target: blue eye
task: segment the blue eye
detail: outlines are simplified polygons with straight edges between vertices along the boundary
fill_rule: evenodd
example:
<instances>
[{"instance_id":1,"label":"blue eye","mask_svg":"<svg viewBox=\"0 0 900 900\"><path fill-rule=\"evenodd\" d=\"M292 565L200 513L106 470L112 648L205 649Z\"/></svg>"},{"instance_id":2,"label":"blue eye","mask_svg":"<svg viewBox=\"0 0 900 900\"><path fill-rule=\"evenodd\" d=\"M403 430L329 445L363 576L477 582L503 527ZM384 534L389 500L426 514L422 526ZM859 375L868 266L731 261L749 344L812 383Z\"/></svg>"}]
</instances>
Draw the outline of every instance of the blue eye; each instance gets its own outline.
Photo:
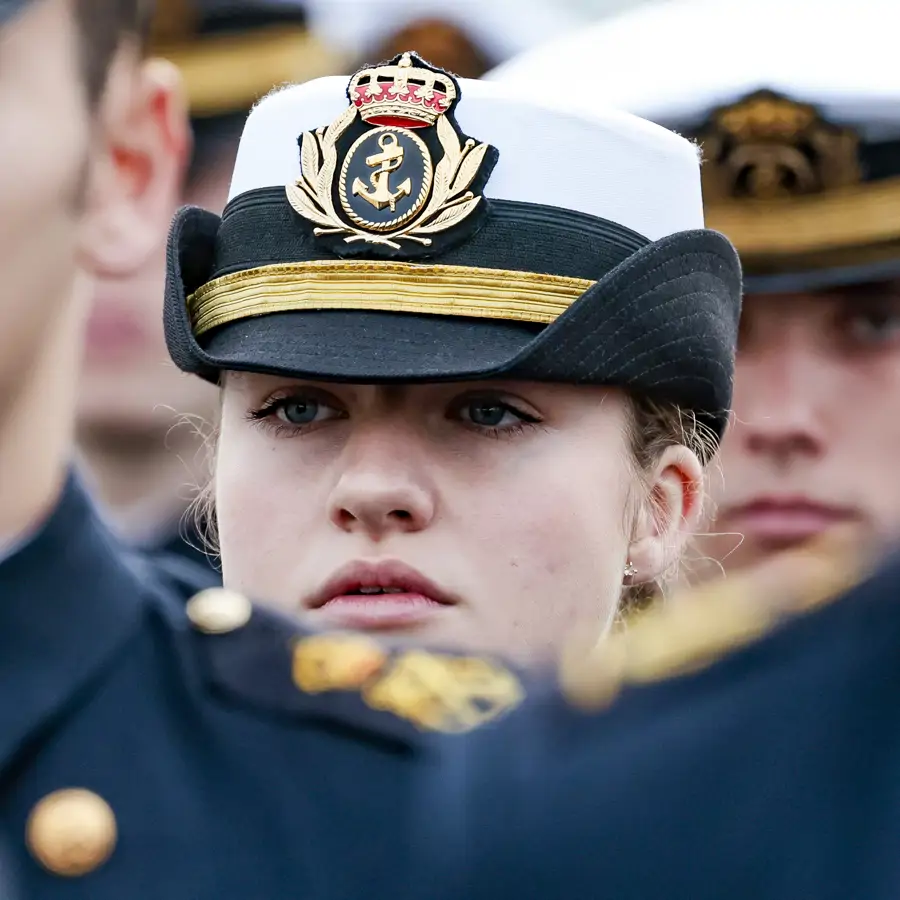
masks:
<instances>
[{"instance_id":1,"label":"blue eye","mask_svg":"<svg viewBox=\"0 0 900 900\"><path fill-rule=\"evenodd\" d=\"M309 424L315 421L320 411L320 404L317 400L310 398L301 399L288 399L280 402L276 410L276 416L286 423L294 425L302 425Z\"/></svg>"},{"instance_id":2,"label":"blue eye","mask_svg":"<svg viewBox=\"0 0 900 900\"><path fill-rule=\"evenodd\" d=\"M503 404L493 400L475 400L464 407L469 419L473 424L483 427L496 428L502 424L508 415L512 415L510 409Z\"/></svg>"},{"instance_id":3,"label":"blue eye","mask_svg":"<svg viewBox=\"0 0 900 900\"><path fill-rule=\"evenodd\" d=\"M492 433L512 433L526 426L541 421L540 417L518 408L512 401L489 395L460 398L451 409L451 417L460 419L475 429Z\"/></svg>"},{"instance_id":4,"label":"blue eye","mask_svg":"<svg viewBox=\"0 0 900 900\"><path fill-rule=\"evenodd\" d=\"M249 413L249 418L264 425L268 423L279 434L298 434L305 433L313 426L317 426L329 420L346 418L346 413L337 400L331 400L326 396L318 397L310 393L298 393L273 399L260 408Z\"/></svg>"}]
</instances>

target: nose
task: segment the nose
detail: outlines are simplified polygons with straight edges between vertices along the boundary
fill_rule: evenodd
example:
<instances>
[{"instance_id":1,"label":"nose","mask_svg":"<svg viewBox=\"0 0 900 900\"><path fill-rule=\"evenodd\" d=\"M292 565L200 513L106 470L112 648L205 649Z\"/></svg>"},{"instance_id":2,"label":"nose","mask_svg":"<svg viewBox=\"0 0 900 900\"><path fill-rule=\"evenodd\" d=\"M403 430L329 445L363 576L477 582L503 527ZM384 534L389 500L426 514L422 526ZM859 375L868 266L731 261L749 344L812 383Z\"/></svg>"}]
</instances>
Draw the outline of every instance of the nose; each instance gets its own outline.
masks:
<instances>
[{"instance_id":1,"label":"nose","mask_svg":"<svg viewBox=\"0 0 900 900\"><path fill-rule=\"evenodd\" d=\"M774 349L749 365L738 368L735 381L735 438L739 437L749 453L768 457L777 464L786 465L800 458L814 458L823 452L825 443L824 424L828 403L828 390L817 354L810 349L799 347L795 344Z\"/></svg>"},{"instance_id":2,"label":"nose","mask_svg":"<svg viewBox=\"0 0 900 900\"><path fill-rule=\"evenodd\" d=\"M423 460L416 459L406 440L401 447L398 434L381 433L356 436L345 449L345 466L331 494L329 516L333 524L345 532L365 534L375 542L395 533L412 533L426 529L433 519L435 510L435 497Z\"/></svg>"}]
</instances>

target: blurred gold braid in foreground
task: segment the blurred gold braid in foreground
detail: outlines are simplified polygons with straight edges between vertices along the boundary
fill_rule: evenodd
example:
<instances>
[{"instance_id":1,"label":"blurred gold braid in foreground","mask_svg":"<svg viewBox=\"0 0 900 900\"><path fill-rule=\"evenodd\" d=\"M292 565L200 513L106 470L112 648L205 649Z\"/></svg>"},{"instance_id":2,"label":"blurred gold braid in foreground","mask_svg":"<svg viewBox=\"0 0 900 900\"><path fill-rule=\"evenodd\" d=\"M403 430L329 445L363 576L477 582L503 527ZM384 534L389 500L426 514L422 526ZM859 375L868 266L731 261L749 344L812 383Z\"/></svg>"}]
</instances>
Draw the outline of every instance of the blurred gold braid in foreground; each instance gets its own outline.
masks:
<instances>
[{"instance_id":1,"label":"blurred gold braid in foreground","mask_svg":"<svg viewBox=\"0 0 900 900\"><path fill-rule=\"evenodd\" d=\"M705 668L731 652L749 644L773 630L779 623L837 599L867 574L872 561L864 554L857 536L846 533L834 533L772 558L759 566L682 593L635 616L621 631L587 649L573 643L563 655L558 676L563 694L573 706L593 712L609 705L625 685L650 683Z\"/></svg>"}]
</instances>

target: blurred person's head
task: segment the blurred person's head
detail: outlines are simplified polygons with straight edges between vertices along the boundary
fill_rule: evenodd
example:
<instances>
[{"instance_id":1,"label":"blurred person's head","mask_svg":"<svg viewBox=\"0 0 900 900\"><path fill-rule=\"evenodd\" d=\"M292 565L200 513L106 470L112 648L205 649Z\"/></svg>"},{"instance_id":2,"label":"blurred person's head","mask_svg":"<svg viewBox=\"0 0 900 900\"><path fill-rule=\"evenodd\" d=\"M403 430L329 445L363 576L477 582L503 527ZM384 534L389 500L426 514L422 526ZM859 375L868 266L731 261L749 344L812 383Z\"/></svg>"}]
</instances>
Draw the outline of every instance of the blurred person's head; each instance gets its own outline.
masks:
<instances>
[{"instance_id":1,"label":"blurred person's head","mask_svg":"<svg viewBox=\"0 0 900 900\"><path fill-rule=\"evenodd\" d=\"M0 5L0 106L3 138L0 142L0 269L4 273L0 309L0 390L6 396L5 379L28 377L21 364L42 342L52 352L53 339L19 312L22 304L33 303L38 310L55 301L62 312L73 297L87 292L86 275L99 272L112 278L141 266L154 249L171 211L165 201L167 185L178 179L171 158L186 138L180 123L181 97L176 73L166 64L146 65L141 62L146 17L141 0L8 0ZM7 327L5 312L16 308L17 330Z\"/></svg>"},{"instance_id":2,"label":"blurred person's head","mask_svg":"<svg viewBox=\"0 0 900 900\"><path fill-rule=\"evenodd\" d=\"M99 493L108 504L148 519L180 511L187 499L183 485L191 480L189 471L198 437L192 424L172 429L186 414L208 422L214 415L217 393L202 381L185 377L168 361L163 336L162 305L168 221L156 231L154 251L139 268L106 278L98 283L89 324L79 414L79 440ZM182 203L223 211L238 141L249 107L276 84L303 80L333 69L339 63L309 32L301 3L205 0L197 2L162 0L152 22L149 52L174 64L181 73L188 99L192 140L189 153L180 153L175 161L181 176L167 185L166 206L170 217ZM136 528L157 529L159 522L139 521ZM150 495L150 506L141 501Z\"/></svg>"},{"instance_id":3,"label":"blurred person's head","mask_svg":"<svg viewBox=\"0 0 900 900\"><path fill-rule=\"evenodd\" d=\"M767 1L762 4L669 3L613 18L568 41L506 64L490 76L540 90L565 63L573 103L611 102L696 139L702 149L706 224L725 233L737 246L745 273L745 292L735 374L734 421L721 447L722 474L711 486L718 517L697 550L728 568L746 565L837 526L857 526L874 542L900 532L900 484L896 477L896 449L900 442L900 247L900 69L889 62L895 57L894 3L865 0L851 5Z\"/></svg>"},{"instance_id":4,"label":"blurred person's head","mask_svg":"<svg viewBox=\"0 0 900 900\"><path fill-rule=\"evenodd\" d=\"M372 59L390 59L413 47L425 58L433 61L437 65L462 77L479 78L500 61L488 56L481 44L477 30L466 24L437 17L415 18L404 25L397 31L385 37L371 52Z\"/></svg>"},{"instance_id":5,"label":"blurred person's head","mask_svg":"<svg viewBox=\"0 0 900 900\"><path fill-rule=\"evenodd\" d=\"M407 51L414 51L434 64L461 77L477 78L507 58L579 25L582 19L565 5L550 0L456 0L449 2L442 0L307 0L311 25L322 38L361 65L387 60Z\"/></svg>"}]
</instances>

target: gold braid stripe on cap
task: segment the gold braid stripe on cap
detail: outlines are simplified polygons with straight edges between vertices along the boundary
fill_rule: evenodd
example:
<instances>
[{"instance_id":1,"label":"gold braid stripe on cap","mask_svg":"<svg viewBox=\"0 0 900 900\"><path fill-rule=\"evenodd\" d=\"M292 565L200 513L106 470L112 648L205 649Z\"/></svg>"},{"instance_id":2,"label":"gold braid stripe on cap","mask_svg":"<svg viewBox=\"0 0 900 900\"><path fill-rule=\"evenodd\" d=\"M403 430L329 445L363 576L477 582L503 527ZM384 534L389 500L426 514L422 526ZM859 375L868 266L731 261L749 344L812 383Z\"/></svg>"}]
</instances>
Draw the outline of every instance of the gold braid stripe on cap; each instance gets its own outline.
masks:
<instances>
[{"instance_id":1,"label":"gold braid stripe on cap","mask_svg":"<svg viewBox=\"0 0 900 900\"><path fill-rule=\"evenodd\" d=\"M526 272L459 266L370 261L314 261L302 263L269 265L226 275L207 283L186 299L195 336L224 324L269 313L337 309L370 310L501 319L550 324L596 282L584 279Z\"/></svg>"},{"instance_id":2,"label":"gold braid stripe on cap","mask_svg":"<svg viewBox=\"0 0 900 900\"><path fill-rule=\"evenodd\" d=\"M900 177L830 190L822 194L784 199L748 200L709 204L706 208L706 226L724 233L736 247L743 260L783 258L789 267L791 256L870 246L895 241L900 235Z\"/></svg>"}]
</instances>

